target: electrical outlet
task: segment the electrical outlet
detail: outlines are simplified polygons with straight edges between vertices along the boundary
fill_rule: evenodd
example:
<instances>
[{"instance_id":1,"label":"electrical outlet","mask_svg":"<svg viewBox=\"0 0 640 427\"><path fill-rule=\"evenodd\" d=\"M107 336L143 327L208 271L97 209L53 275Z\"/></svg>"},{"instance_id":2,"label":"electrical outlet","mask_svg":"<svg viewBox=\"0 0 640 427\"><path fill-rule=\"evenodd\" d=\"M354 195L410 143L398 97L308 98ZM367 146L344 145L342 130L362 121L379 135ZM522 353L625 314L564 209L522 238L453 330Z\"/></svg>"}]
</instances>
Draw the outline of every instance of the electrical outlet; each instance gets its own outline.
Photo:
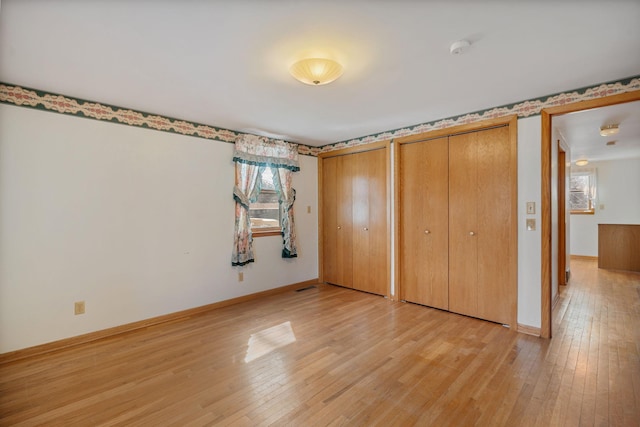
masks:
<instances>
[{"instance_id":1,"label":"electrical outlet","mask_svg":"<svg viewBox=\"0 0 640 427\"><path fill-rule=\"evenodd\" d=\"M526 213L529 214L535 214L535 202L527 202L526 205Z\"/></svg>"},{"instance_id":2,"label":"electrical outlet","mask_svg":"<svg viewBox=\"0 0 640 427\"><path fill-rule=\"evenodd\" d=\"M243 281L243 272L238 272L238 281L241 282Z\"/></svg>"},{"instance_id":3,"label":"electrical outlet","mask_svg":"<svg viewBox=\"0 0 640 427\"><path fill-rule=\"evenodd\" d=\"M309 204L307 207L307 213L310 214L311 212L311 207Z\"/></svg>"},{"instance_id":4,"label":"electrical outlet","mask_svg":"<svg viewBox=\"0 0 640 427\"><path fill-rule=\"evenodd\" d=\"M526 227L527 231L535 231L536 229L536 220L534 219L526 219Z\"/></svg>"},{"instance_id":5,"label":"electrical outlet","mask_svg":"<svg viewBox=\"0 0 640 427\"><path fill-rule=\"evenodd\" d=\"M75 302L74 307L74 314L77 315L84 314L85 312L85 302L83 301L78 301L80 302Z\"/></svg>"}]
</instances>

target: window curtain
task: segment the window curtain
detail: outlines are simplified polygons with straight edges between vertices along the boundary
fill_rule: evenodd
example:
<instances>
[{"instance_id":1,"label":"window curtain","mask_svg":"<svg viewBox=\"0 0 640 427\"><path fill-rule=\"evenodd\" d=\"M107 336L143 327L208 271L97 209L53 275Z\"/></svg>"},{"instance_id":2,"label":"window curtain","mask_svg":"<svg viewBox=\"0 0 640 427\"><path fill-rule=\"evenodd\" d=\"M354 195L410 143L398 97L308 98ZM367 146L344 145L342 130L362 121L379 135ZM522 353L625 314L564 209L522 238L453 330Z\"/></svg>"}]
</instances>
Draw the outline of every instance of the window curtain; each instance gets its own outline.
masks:
<instances>
[{"instance_id":1,"label":"window curtain","mask_svg":"<svg viewBox=\"0 0 640 427\"><path fill-rule=\"evenodd\" d=\"M595 209L597 205L597 170L594 168L592 168L590 177L589 182L589 194L588 194L590 201L592 209L596 210Z\"/></svg>"},{"instance_id":2,"label":"window curtain","mask_svg":"<svg viewBox=\"0 0 640 427\"><path fill-rule=\"evenodd\" d=\"M291 178L292 172L299 171L298 152L298 146L284 141L270 139L253 135L242 135L236 140L233 160L235 164L235 184L233 195L235 202L235 223L234 244L232 256L232 266L241 266L254 261L251 227L249 211L250 203L255 201L260 190L259 185L260 172L266 167L272 168L274 175L274 182L279 198L284 246L281 255L286 258L292 258L297 257L296 241L293 214L293 204L295 200L295 191L291 186Z\"/></svg>"},{"instance_id":3,"label":"window curtain","mask_svg":"<svg viewBox=\"0 0 640 427\"><path fill-rule=\"evenodd\" d=\"M259 191L258 184L259 166L250 164L237 162L235 166L235 180L236 184L233 191L233 196L235 200L235 227L232 266L241 266L254 261L250 219L249 211L250 203L256 199Z\"/></svg>"},{"instance_id":4,"label":"window curtain","mask_svg":"<svg viewBox=\"0 0 640 427\"><path fill-rule=\"evenodd\" d=\"M274 169L274 184L279 197L280 211L280 216L282 223L283 244L282 255L283 258L292 258L297 257L295 227L293 206L295 199L295 189L292 188L292 171L285 168Z\"/></svg>"}]
</instances>

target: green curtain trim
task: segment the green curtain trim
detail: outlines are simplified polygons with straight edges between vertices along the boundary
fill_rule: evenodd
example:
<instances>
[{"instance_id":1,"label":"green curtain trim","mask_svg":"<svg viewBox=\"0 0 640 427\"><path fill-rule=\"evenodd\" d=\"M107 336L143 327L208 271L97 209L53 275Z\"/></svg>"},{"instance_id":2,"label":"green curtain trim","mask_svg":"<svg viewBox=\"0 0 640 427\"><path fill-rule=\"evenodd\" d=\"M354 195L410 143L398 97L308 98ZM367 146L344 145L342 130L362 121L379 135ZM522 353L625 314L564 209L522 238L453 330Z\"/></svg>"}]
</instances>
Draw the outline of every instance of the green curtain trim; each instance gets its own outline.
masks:
<instances>
[{"instance_id":1,"label":"green curtain trim","mask_svg":"<svg viewBox=\"0 0 640 427\"><path fill-rule=\"evenodd\" d=\"M243 266L247 264L251 263L255 261L254 259L252 259L242 262L232 262L232 266Z\"/></svg>"},{"instance_id":2,"label":"green curtain trim","mask_svg":"<svg viewBox=\"0 0 640 427\"><path fill-rule=\"evenodd\" d=\"M282 258L297 258L297 254L292 254L288 249L284 248L282 251Z\"/></svg>"},{"instance_id":3,"label":"green curtain trim","mask_svg":"<svg viewBox=\"0 0 640 427\"><path fill-rule=\"evenodd\" d=\"M272 167L288 169L294 172L300 171L300 167L298 165L294 165L285 163L277 163L269 162L254 160L248 160L240 157L234 156L233 159L234 162L247 164L257 166Z\"/></svg>"},{"instance_id":4,"label":"green curtain trim","mask_svg":"<svg viewBox=\"0 0 640 427\"><path fill-rule=\"evenodd\" d=\"M236 194L233 194L233 197L235 201L248 210L250 209L250 206L244 203L243 202Z\"/></svg>"}]
</instances>

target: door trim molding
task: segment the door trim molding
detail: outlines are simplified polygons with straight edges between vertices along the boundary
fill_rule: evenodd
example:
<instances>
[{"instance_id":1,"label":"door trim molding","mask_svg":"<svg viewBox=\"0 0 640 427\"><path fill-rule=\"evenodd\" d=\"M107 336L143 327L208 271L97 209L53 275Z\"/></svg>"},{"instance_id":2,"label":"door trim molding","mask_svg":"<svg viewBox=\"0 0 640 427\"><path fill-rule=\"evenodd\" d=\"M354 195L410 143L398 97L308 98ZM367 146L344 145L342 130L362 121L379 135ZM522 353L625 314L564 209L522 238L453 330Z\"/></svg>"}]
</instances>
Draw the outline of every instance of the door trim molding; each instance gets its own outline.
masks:
<instances>
[{"instance_id":1,"label":"door trim molding","mask_svg":"<svg viewBox=\"0 0 640 427\"><path fill-rule=\"evenodd\" d=\"M568 148L563 140L559 139L557 144L558 154L558 180L557 184L558 204L558 243L557 247L558 253L558 265L557 274L558 286L567 284L566 279L567 255L567 238L566 240L567 230L566 226L567 220L567 211L566 207L567 201L566 197L567 189L566 180L567 182L567 171L570 175L570 169L566 165L566 161ZM556 298L557 300L560 288L558 287Z\"/></svg>"},{"instance_id":2,"label":"door trim molding","mask_svg":"<svg viewBox=\"0 0 640 427\"><path fill-rule=\"evenodd\" d=\"M541 247L541 338L552 338L552 289L552 248L551 242L552 234L551 230L552 216L551 208L552 162L551 156L552 152L552 136L551 121L554 116L640 100L640 89L626 93L547 108L541 109Z\"/></svg>"}]
</instances>

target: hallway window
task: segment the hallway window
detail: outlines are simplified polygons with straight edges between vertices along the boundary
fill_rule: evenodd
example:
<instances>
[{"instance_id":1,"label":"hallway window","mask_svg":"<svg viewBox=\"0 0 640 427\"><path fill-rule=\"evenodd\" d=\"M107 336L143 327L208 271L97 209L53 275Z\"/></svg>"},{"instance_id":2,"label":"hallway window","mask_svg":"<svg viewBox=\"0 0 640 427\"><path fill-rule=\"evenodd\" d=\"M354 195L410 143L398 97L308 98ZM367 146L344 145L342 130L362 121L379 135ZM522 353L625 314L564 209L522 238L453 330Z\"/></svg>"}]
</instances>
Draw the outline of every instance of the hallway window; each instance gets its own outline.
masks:
<instances>
[{"instance_id":1,"label":"hallway window","mask_svg":"<svg viewBox=\"0 0 640 427\"><path fill-rule=\"evenodd\" d=\"M570 192L569 201L571 214L595 214L596 196L596 169L584 169L571 172L570 185Z\"/></svg>"}]
</instances>

